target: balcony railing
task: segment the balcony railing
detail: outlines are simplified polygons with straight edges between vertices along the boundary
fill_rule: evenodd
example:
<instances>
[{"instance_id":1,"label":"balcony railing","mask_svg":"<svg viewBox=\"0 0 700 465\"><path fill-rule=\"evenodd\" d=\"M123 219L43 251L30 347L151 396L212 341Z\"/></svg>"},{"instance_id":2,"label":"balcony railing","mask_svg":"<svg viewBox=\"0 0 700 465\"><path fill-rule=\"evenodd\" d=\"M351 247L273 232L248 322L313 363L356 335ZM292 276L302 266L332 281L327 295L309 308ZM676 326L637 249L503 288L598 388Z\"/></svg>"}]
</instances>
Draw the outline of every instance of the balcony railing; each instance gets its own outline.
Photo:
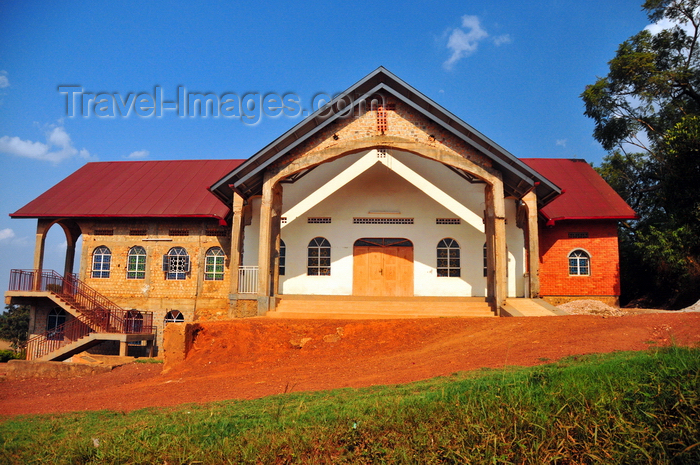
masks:
<instances>
[{"instance_id":1,"label":"balcony railing","mask_svg":"<svg viewBox=\"0 0 700 465\"><path fill-rule=\"evenodd\" d=\"M75 319L55 328L50 329L44 333L36 336L28 341L28 359L39 357L92 332L131 334L149 334L154 332L153 313L124 309L72 275L65 278L53 270L11 270L9 291L46 292L51 293L75 310Z\"/></svg>"},{"instance_id":2,"label":"balcony railing","mask_svg":"<svg viewBox=\"0 0 700 465\"><path fill-rule=\"evenodd\" d=\"M239 275L238 286L238 292L241 294L256 294L258 285L258 266L240 266L238 271Z\"/></svg>"}]
</instances>

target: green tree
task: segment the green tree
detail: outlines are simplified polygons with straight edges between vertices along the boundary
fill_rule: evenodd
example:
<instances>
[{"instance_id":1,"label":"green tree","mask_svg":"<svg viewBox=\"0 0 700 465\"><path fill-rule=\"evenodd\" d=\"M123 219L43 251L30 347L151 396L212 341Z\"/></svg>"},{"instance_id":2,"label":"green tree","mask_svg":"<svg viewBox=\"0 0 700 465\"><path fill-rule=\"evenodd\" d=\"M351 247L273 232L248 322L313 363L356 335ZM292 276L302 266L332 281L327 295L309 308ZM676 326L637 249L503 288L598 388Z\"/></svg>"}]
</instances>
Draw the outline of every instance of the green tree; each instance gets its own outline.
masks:
<instances>
[{"instance_id":1,"label":"green tree","mask_svg":"<svg viewBox=\"0 0 700 465\"><path fill-rule=\"evenodd\" d=\"M28 336L29 322L29 307L25 306L7 305L4 313L0 314L0 338L10 341L11 345L16 351L20 351L25 348Z\"/></svg>"},{"instance_id":2,"label":"green tree","mask_svg":"<svg viewBox=\"0 0 700 465\"><path fill-rule=\"evenodd\" d=\"M622 225L621 242L623 293L628 292L626 300L647 295L656 297L650 303L659 305L663 301L671 306L681 307L695 302L700 296L700 121L700 43L700 0L647 0L642 6L651 21L669 20L672 26L655 34L645 29L621 44L615 56L609 63L609 73L586 88L582 95L585 106L585 114L595 120L594 136L609 153L598 171L637 212L639 220Z\"/></svg>"}]
</instances>

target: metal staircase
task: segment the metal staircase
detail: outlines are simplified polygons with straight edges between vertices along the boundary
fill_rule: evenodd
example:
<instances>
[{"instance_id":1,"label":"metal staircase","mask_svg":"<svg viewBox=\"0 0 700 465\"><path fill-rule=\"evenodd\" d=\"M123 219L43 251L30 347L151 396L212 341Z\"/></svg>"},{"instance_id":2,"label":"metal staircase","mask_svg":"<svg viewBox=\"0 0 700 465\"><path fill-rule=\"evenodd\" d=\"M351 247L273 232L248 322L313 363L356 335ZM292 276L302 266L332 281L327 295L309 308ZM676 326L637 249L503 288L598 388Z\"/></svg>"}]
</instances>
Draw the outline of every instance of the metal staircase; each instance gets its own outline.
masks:
<instances>
[{"instance_id":1,"label":"metal staircase","mask_svg":"<svg viewBox=\"0 0 700 465\"><path fill-rule=\"evenodd\" d=\"M105 340L117 340L124 343L135 340L153 340L154 329L152 312L125 310L80 280L74 275L63 276L52 270L11 270L9 293L19 296L47 297L75 318L30 339L27 345L27 360L64 360L74 354Z\"/></svg>"}]
</instances>

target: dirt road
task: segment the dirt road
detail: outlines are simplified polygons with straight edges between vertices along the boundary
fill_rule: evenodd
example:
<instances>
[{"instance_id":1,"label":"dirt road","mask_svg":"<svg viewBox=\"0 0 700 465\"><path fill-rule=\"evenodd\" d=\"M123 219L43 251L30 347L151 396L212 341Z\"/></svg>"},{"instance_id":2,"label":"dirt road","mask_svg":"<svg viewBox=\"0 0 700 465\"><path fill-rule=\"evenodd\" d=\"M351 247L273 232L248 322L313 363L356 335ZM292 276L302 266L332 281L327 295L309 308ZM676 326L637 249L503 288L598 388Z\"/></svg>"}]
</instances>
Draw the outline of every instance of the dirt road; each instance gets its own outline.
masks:
<instances>
[{"instance_id":1,"label":"dirt road","mask_svg":"<svg viewBox=\"0 0 700 465\"><path fill-rule=\"evenodd\" d=\"M254 319L208 323L198 335L185 363L162 375L160 364L128 364L107 373L84 378L13 380L0 382L0 415L9 415L105 409L125 411L152 406L164 406L229 399L248 399L281 393L287 390L306 391L405 383L466 370L509 365L531 366L574 355L625 350L639 350L671 344L700 346L700 313L663 313L616 317L589 316L585 315L533 318L498 318L341 321Z\"/></svg>"}]
</instances>

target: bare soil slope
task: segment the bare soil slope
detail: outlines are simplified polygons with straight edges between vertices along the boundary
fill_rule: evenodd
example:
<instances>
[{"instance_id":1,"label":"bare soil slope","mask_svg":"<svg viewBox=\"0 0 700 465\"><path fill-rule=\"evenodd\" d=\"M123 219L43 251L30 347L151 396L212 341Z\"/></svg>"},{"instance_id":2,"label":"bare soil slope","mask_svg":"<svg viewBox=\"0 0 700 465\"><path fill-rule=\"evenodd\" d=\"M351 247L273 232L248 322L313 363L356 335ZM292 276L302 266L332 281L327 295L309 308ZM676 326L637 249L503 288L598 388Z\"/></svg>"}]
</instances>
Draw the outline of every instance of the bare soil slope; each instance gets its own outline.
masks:
<instances>
[{"instance_id":1,"label":"bare soil slope","mask_svg":"<svg viewBox=\"0 0 700 465\"><path fill-rule=\"evenodd\" d=\"M305 391L387 384L400 384L465 370L512 365L531 366L573 355L624 350L639 350L671 344L700 346L700 313L657 313L633 316L607 317L584 315L532 318L383 320L363 321L277 320L261 318L203 324L185 363L162 375L162 365L132 364L117 368L111 372L86 378L17 380L0 382L0 415L9 415L105 409L125 411L152 406L164 406L229 399L249 399L291 391Z\"/></svg>"}]
</instances>

